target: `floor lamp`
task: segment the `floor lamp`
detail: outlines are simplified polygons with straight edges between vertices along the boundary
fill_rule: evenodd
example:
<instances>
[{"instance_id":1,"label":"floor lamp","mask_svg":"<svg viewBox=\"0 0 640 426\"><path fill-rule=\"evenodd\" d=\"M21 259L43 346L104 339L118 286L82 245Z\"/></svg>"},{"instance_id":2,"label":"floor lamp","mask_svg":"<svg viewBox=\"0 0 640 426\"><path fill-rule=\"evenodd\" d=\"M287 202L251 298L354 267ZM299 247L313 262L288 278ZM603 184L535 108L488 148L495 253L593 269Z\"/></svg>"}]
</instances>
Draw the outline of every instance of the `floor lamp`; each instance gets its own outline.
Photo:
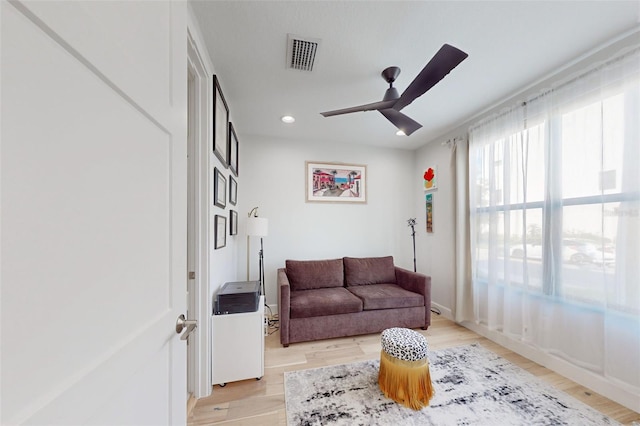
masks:
<instances>
[{"instance_id":1,"label":"floor lamp","mask_svg":"<svg viewBox=\"0 0 640 426\"><path fill-rule=\"evenodd\" d=\"M247 281L249 281L250 271L250 237L255 236L260 238L259 265L259 285L261 290L261 294L265 296L265 304L266 302L266 296L264 278L264 262L263 237L268 236L268 219L264 218L258 217L257 206L248 213L247 228Z\"/></svg>"},{"instance_id":2,"label":"floor lamp","mask_svg":"<svg viewBox=\"0 0 640 426\"><path fill-rule=\"evenodd\" d=\"M413 245L413 256L414 272L417 272L416 263L416 250L415 237L416 233L415 230L416 220L415 218L411 218L406 222L408 222L408 226L410 226L412 231Z\"/></svg>"},{"instance_id":3,"label":"floor lamp","mask_svg":"<svg viewBox=\"0 0 640 426\"><path fill-rule=\"evenodd\" d=\"M414 272L417 272L416 261L416 248L415 237L416 233L415 228L416 222L416 218L410 218L407 222L409 227L411 227L412 233L411 233L413 241L413 256ZM430 310L438 315L442 314L441 313L437 308L430 307Z\"/></svg>"}]
</instances>

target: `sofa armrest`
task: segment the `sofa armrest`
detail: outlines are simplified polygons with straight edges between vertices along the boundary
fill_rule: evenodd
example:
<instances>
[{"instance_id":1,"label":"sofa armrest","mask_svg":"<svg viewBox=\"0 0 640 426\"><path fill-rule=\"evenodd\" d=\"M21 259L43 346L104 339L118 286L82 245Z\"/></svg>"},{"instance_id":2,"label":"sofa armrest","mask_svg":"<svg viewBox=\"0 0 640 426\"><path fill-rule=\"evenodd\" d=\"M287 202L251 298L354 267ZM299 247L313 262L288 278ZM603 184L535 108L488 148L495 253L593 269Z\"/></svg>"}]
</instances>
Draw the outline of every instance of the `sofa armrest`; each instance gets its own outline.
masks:
<instances>
[{"instance_id":1,"label":"sofa armrest","mask_svg":"<svg viewBox=\"0 0 640 426\"><path fill-rule=\"evenodd\" d=\"M288 277L287 277L285 268L281 268L277 270L278 305L280 338L281 344L285 347L289 346L289 330L290 308L290 285Z\"/></svg>"},{"instance_id":2,"label":"sofa armrest","mask_svg":"<svg viewBox=\"0 0 640 426\"><path fill-rule=\"evenodd\" d=\"M396 283L401 287L406 290L423 295L425 302L425 325L422 329L427 329L431 322L431 277L426 275L401 268L395 266L396 278Z\"/></svg>"}]
</instances>

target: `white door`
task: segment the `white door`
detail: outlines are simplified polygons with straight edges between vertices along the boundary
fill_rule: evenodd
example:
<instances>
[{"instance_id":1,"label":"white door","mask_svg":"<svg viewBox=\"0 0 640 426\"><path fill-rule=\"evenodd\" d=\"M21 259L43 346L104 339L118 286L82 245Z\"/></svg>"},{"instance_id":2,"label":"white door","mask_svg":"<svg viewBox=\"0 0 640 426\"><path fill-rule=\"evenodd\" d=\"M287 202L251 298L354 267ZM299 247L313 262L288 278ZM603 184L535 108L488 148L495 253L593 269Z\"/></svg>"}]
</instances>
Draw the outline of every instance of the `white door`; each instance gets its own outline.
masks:
<instances>
[{"instance_id":1,"label":"white door","mask_svg":"<svg viewBox=\"0 0 640 426\"><path fill-rule=\"evenodd\" d=\"M1 105L0 186L1 347L1 424L115 424L156 425L185 423L186 391L186 345L175 332L176 318L186 309L186 1L125 1L1 2Z\"/></svg>"}]
</instances>

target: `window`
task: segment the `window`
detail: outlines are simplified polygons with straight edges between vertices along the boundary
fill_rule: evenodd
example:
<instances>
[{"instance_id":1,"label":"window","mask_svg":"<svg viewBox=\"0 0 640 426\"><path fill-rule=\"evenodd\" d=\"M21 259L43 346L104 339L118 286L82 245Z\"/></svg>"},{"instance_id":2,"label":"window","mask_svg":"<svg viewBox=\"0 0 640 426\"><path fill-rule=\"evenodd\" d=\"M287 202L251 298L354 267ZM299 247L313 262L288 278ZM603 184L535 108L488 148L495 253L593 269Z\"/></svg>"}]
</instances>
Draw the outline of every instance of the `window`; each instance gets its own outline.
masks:
<instances>
[{"instance_id":1,"label":"window","mask_svg":"<svg viewBox=\"0 0 640 426\"><path fill-rule=\"evenodd\" d=\"M637 239L640 239L639 212L640 197L638 117L639 94L637 84L632 86L619 84L616 91L602 90L599 97L590 92L585 96L572 91L569 103L563 98L558 107L550 108L535 120L528 120L529 109L540 110L538 103L550 106L549 94L519 106L473 131L470 149L470 195L473 275L476 283L491 282L500 285L518 286L534 293L597 305L612 303L623 309L640 310L638 275L627 275L629 262L640 263Z\"/></svg>"},{"instance_id":2,"label":"window","mask_svg":"<svg viewBox=\"0 0 640 426\"><path fill-rule=\"evenodd\" d=\"M530 100L482 121L469 130L469 217L471 287L458 283L460 305L476 323L506 338L563 358L578 367L600 375L602 380L640 392L640 277L640 108L640 46L555 86Z\"/></svg>"}]
</instances>

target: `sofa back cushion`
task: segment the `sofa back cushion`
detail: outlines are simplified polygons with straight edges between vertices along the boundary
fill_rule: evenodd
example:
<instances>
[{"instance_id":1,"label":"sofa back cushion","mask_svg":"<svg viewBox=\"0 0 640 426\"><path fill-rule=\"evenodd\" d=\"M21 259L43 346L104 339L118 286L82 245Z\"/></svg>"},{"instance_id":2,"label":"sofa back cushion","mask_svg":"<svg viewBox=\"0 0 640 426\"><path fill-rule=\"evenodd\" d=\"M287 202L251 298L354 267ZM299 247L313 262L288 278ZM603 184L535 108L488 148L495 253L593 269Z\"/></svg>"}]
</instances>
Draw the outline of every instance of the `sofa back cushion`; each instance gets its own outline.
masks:
<instances>
[{"instance_id":1,"label":"sofa back cushion","mask_svg":"<svg viewBox=\"0 0 640 426\"><path fill-rule=\"evenodd\" d=\"M324 288L337 287L344 287L344 271L342 259L330 259L328 260L308 260L304 261L294 260L286 260L286 272L290 285L292 291Z\"/></svg>"},{"instance_id":2,"label":"sofa back cushion","mask_svg":"<svg viewBox=\"0 0 640 426\"><path fill-rule=\"evenodd\" d=\"M394 261L392 256L378 257L358 258L344 257L345 282L347 286L353 286L375 284L396 284Z\"/></svg>"}]
</instances>

